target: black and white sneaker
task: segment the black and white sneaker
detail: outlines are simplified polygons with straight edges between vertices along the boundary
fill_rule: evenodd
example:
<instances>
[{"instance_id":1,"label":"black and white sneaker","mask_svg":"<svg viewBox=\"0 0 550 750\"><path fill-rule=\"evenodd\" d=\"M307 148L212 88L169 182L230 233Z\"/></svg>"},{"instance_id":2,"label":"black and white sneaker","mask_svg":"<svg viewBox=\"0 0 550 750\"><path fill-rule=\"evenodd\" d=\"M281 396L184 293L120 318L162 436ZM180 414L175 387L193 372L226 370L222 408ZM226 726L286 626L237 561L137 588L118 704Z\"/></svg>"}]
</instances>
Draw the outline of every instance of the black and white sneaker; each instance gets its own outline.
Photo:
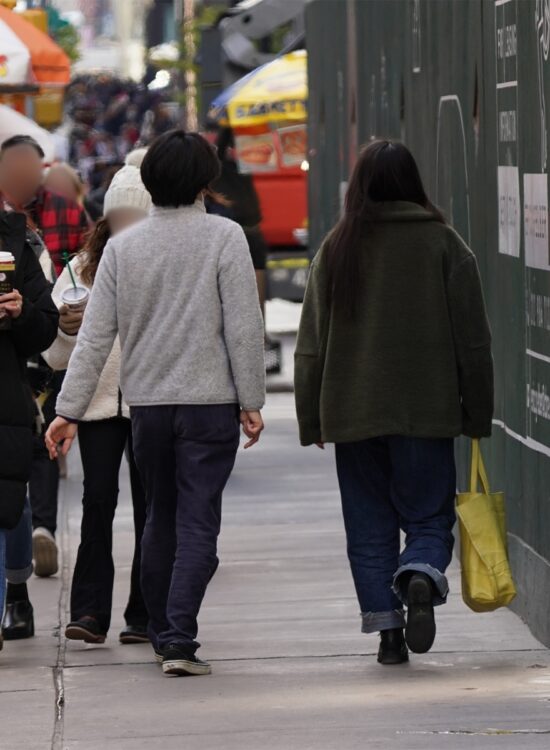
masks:
<instances>
[{"instance_id":1,"label":"black and white sneaker","mask_svg":"<svg viewBox=\"0 0 550 750\"><path fill-rule=\"evenodd\" d=\"M211 666L194 655L178 644L172 644L163 650L163 659L162 663L163 673L169 675L177 675L181 676L190 675L206 675L211 674Z\"/></svg>"},{"instance_id":2,"label":"black and white sneaker","mask_svg":"<svg viewBox=\"0 0 550 750\"><path fill-rule=\"evenodd\" d=\"M163 661L164 657L164 653L160 648L156 648L155 647L154 652L155 661L161 665Z\"/></svg>"}]
</instances>

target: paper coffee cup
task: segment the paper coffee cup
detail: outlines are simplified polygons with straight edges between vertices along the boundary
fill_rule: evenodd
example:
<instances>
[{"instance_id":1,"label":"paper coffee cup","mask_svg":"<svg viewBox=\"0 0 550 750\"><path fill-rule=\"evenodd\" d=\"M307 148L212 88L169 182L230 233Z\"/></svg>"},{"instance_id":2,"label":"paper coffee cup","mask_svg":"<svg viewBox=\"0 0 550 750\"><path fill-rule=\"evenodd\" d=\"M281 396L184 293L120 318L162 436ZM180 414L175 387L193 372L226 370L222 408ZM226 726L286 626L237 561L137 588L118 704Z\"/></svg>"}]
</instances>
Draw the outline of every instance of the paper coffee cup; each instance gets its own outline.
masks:
<instances>
[{"instance_id":1,"label":"paper coffee cup","mask_svg":"<svg viewBox=\"0 0 550 750\"><path fill-rule=\"evenodd\" d=\"M0 251L0 295L8 294L13 291L15 272L15 258L10 252ZM8 330L11 326L11 318L7 314L0 310L0 330Z\"/></svg>"},{"instance_id":2,"label":"paper coffee cup","mask_svg":"<svg viewBox=\"0 0 550 750\"><path fill-rule=\"evenodd\" d=\"M69 286L64 289L61 296L62 303L74 310L82 310L86 307L89 297L89 290L83 286L78 285L76 286Z\"/></svg>"},{"instance_id":3,"label":"paper coffee cup","mask_svg":"<svg viewBox=\"0 0 550 750\"><path fill-rule=\"evenodd\" d=\"M13 292L13 286L15 270L15 257L9 252L0 251L0 294L7 294Z\"/></svg>"}]
</instances>

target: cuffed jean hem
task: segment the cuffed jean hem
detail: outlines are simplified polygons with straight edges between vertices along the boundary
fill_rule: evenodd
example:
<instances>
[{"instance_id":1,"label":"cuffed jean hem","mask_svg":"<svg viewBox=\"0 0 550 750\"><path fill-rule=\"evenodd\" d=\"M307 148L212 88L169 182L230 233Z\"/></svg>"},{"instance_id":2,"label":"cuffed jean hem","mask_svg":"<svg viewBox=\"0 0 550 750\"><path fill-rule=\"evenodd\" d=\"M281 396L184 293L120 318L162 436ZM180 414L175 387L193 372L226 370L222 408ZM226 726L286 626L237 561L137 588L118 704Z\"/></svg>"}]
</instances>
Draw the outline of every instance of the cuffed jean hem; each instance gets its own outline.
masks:
<instances>
[{"instance_id":1,"label":"cuffed jean hem","mask_svg":"<svg viewBox=\"0 0 550 750\"><path fill-rule=\"evenodd\" d=\"M394 577L393 590L406 607L407 605L407 586L400 585L400 579L404 574L411 573L424 573L431 579L434 585L434 590L433 605L445 605L449 591L448 581L445 575L428 564L420 563L411 563L402 566L398 569ZM408 582L410 576L405 576Z\"/></svg>"},{"instance_id":2,"label":"cuffed jean hem","mask_svg":"<svg viewBox=\"0 0 550 750\"><path fill-rule=\"evenodd\" d=\"M400 628L404 628L406 623L403 610L389 610L391 611L361 613L362 619L362 633L371 633Z\"/></svg>"},{"instance_id":3,"label":"cuffed jean hem","mask_svg":"<svg viewBox=\"0 0 550 750\"><path fill-rule=\"evenodd\" d=\"M31 565L21 569L6 569L6 578L9 583L13 584L17 584L26 583L32 575L33 571L33 565Z\"/></svg>"}]
</instances>

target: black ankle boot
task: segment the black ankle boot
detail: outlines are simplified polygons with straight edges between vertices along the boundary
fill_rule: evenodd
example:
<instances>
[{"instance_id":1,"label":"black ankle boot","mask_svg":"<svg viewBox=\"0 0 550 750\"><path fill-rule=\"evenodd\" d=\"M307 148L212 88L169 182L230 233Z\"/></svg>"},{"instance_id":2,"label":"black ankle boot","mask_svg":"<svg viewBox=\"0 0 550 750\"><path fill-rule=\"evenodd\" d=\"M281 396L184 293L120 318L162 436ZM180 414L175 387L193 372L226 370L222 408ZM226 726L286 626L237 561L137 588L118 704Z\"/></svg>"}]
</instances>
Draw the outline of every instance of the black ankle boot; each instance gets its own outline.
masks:
<instances>
[{"instance_id":1,"label":"black ankle boot","mask_svg":"<svg viewBox=\"0 0 550 750\"><path fill-rule=\"evenodd\" d=\"M410 580L407 591L408 606L407 615L407 622L405 634L408 647L413 653L425 653L430 650L434 642L436 634L436 626L434 617L433 596L433 586L431 580L425 573L415 573Z\"/></svg>"},{"instance_id":2,"label":"black ankle boot","mask_svg":"<svg viewBox=\"0 0 550 750\"><path fill-rule=\"evenodd\" d=\"M34 623L33 608L29 600L7 602L2 627L2 634L5 641L29 638L34 636Z\"/></svg>"},{"instance_id":3,"label":"black ankle boot","mask_svg":"<svg viewBox=\"0 0 550 750\"><path fill-rule=\"evenodd\" d=\"M396 629L385 630L380 632L381 641L378 656L378 663L386 665L394 665L409 662L408 651L402 629L397 627Z\"/></svg>"}]
</instances>

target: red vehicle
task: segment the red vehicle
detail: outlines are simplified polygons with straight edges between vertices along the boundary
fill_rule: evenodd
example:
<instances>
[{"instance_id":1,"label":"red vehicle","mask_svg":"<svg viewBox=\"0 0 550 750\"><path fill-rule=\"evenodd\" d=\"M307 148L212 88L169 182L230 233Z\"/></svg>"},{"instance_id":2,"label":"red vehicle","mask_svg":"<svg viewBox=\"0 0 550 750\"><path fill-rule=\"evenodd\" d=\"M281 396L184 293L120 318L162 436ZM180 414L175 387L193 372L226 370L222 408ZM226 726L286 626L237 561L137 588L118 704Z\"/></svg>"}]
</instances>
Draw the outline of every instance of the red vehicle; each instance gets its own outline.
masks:
<instances>
[{"instance_id":1,"label":"red vehicle","mask_svg":"<svg viewBox=\"0 0 550 750\"><path fill-rule=\"evenodd\" d=\"M251 174L260 200L263 215L262 230L271 252L268 263L270 296L277 296L292 300L301 300L304 291L308 268L307 241L308 212L307 197L307 132L305 123L294 123L274 128L235 129L236 154L241 171Z\"/></svg>"}]
</instances>

